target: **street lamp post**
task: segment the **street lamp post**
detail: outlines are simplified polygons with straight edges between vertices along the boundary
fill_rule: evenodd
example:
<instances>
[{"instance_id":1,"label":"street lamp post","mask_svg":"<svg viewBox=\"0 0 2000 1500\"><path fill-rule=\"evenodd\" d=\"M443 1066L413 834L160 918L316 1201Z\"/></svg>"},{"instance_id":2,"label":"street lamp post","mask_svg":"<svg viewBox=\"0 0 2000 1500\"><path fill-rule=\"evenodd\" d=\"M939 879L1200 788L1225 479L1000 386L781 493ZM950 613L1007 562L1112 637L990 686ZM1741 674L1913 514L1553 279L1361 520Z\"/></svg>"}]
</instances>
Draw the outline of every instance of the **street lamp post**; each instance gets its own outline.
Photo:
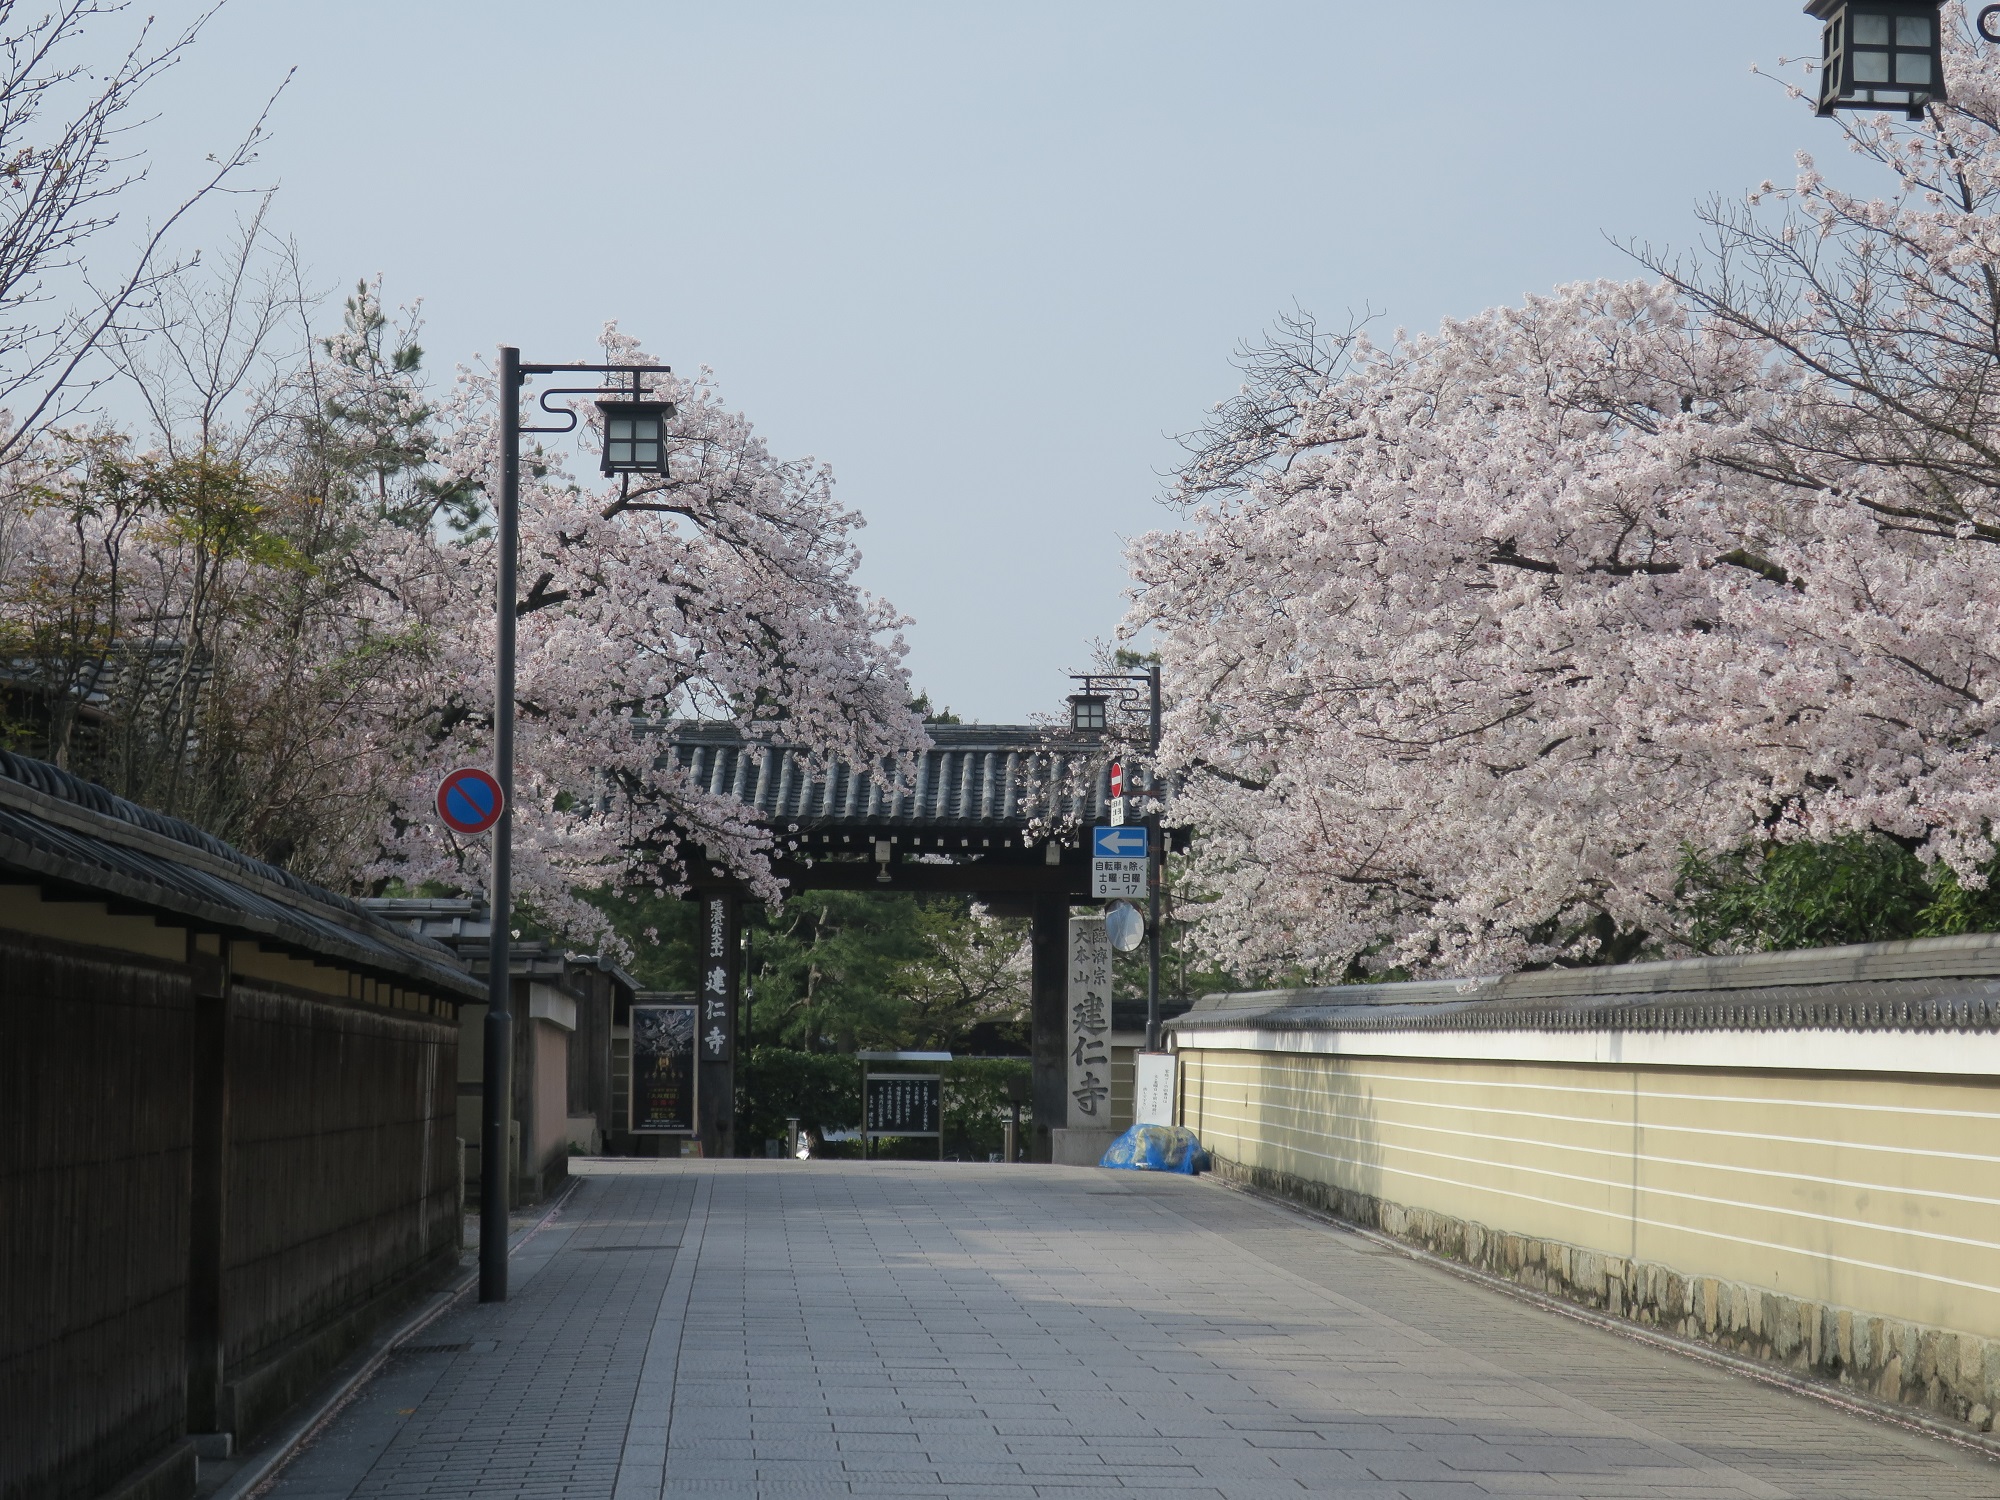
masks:
<instances>
[{"instance_id":1,"label":"street lamp post","mask_svg":"<svg viewBox=\"0 0 2000 1500\"><path fill-rule=\"evenodd\" d=\"M1109 710L1113 700L1126 707L1137 704L1143 690L1149 724L1147 775L1149 794L1156 791L1155 767L1162 736L1161 670L1156 662L1143 673L1071 674L1082 687L1069 698L1072 730L1084 733L1104 733L1109 727ZM1148 834L1148 978L1146 1051L1158 1051L1160 1046L1161 880L1163 866L1162 819L1156 810L1145 818Z\"/></svg>"},{"instance_id":2,"label":"street lamp post","mask_svg":"<svg viewBox=\"0 0 2000 1500\"><path fill-rule=\"evenodd\" d=\"M485 1021L482 1075L479 1299L484 1302L506 1301L508 1218L512 1165L508 1139L512 1088L511 943L511 823L513 810L516 626L518 611L519 491L520 436L524 433L564 433L576 430L580 420L573 406L549 404L553 396L596 396L606 435L601 469L628 487L631 474L667 474L666 419L674 415L674 404L645 397L644 377L669 373L668 367L594 364L522 364L518 348L504 345L499 352L499 481L496 508L496 679L493 738L494 776L502 791L501 813L492 830L488 1009ZM559 420L549 425L523 426L520 395L527 377L571 372L629 378L629 389L596 387L554 388L539 393L540 409Z\"/></svg>"}]
</instances>

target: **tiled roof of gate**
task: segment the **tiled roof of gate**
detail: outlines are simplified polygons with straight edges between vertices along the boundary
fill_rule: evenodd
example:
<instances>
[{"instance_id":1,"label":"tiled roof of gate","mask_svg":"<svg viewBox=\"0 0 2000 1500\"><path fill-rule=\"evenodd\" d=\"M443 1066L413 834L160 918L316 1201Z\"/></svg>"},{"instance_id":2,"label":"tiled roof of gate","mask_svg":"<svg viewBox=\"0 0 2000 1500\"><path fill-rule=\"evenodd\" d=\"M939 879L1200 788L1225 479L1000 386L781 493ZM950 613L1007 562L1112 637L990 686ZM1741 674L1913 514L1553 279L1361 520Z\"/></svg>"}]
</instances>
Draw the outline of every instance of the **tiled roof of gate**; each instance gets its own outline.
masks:
<instances>
[{"instance_id":1,"label":"tiled roof of gate","mask_svg":"<svg viewBox=\"0 0 2000 1500\"><path fill-rule=\"evenodd\" d=\"M484 988L442 948L382 922L354 901L245 854L193 825L136 804L47 763L0 751L0 870L44 878L124 903L149 907L220 930L233 931L470 999L484 995Z\"/></svg>"},{"instance_id":2,"label":"tiled roof of gate","mask_svg":"<svg viewBox=\"0 0 2000 1500\"><path fill-rule=\"evenodd\" d=\"M733 727L682 723L668 729L670 752L699 784L715 795L731 794L755 807L768 824L806 829L931 826L1002 831L1020 829L1045 811L1035 797L1044 786L1064 786L1079 774L1090 789L1085 796L1065 795L1046 815L1099 821L1108 810L1108 766L1096 741L1053 738L1037 726L928 725L933 744L916 765L910 784L896 791L885 776L838 762L815 774L809 756L799 748L746 742Z\"/></svg>"},{"instance_id":3,"label":"tiled roof of gate","mask_svg":"<svg viewBox=\"0 0 2000 1500\"><path fill-rule=\"evenodd\" d=\"M1325 1032L1663 1032L1790 1030L2000 1032L2000 934L1973 935L1809 950L1542 971L1484 978L1207 995L1171 1027L1190 1036L1204 1031Z\"/></svg>"}]
</instances>

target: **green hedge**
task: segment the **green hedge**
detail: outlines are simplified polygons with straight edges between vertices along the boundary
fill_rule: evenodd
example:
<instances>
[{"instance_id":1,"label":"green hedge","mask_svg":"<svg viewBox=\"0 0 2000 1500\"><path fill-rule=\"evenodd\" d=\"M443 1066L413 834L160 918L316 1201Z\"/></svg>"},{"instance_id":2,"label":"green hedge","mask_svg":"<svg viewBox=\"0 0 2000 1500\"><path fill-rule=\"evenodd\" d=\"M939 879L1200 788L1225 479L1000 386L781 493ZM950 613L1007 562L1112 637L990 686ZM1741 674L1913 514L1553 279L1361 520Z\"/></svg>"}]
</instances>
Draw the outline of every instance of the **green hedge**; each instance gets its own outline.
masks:
<instances>
[{"instance_id":1,"label":"green hedge","mask_svg":"<svg viewBox=\"0 0 2000 1500\"><path fill-rule=\"evenodd\" d=\"M1029 1078L1031 1069L1028 1058L979 1058L953 1062L945 1068L944 1126L946 1151L980 1162L1003 1149L1004 1121L1007 1116L1006 1080L1012 1077ZM1031 1106L1022 1104L1021 1115L1024 1126L1032 1120ZM1024 1140L1016 1148L1025 1148Z\"/></svg>"},{"instance_id":2,"label":"green hedge","mask_svg":"<svg viewBox=\"0 0 2000 1500\"><path fill-rule=\"evenodd\" d=\"M861 1061L852 1055L813 1054L775 1047L754 1047L738 1062L737 1105L739 1139L750 1154L760 1154L767 1139L783 1140L786 1118L796 1115L803 1126L816 1132L856 1127L860 1120ZM1011 1077L1028 1078L1031 1067L1027 1058L978 1058L945 1064L944 1117L946 1154L981 1161L1003 1149L1003 1123L1007 1114L1006 1081ZM936 1146L927 1139L889 1144L884 1155L929 1156ZM859 1155L858 1143L838 1154ZM1032 1115L1026 1104L1021 1108L1024 1125Z\"/></svg>"}]
</instances>

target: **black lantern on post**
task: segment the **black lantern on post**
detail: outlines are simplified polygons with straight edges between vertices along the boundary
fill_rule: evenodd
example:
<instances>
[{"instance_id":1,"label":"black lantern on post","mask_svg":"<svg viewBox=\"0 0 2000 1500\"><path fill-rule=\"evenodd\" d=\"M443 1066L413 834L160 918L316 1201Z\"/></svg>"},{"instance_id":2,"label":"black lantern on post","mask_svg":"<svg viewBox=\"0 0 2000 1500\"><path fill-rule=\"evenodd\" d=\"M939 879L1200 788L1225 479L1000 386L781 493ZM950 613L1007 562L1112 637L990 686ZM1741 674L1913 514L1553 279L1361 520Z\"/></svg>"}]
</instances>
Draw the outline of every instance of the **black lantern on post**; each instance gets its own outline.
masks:
<instances>
[{"instance_id":1,"label":"black lantern on post","mask_svg":"<svg viewBox=\"0 0 2000 1500\"><path fill-rule=\"evenodd\" d=\"M1941 0L1809 0L1806 12L1824 22L1821 88L1816 113L1825 118L1839 109L1903 109L1911 120L1922 119L1925 104L1945 99L1941 52Z\"/></svg>"},{"instance_id":2,"label":"black lantern on post","mask_svg":"<svg viewBox=\"0 0 2000 1500\"><path fill-rule=\"evenodd\" d=\"M1072 695L1069 699L1072 730L1081 733L1104 733L1108 728L1108 699L1103 695L1085 692Z\"/></svg>"},{"instance_id":3,"label":"black lantern on post","mask_svg":"<svg viewBox=\"0 0 2000 1500\"><path fill-rule=\"evenodd\" d=\"M667 367L593 363L527 364L514 346L501 347L499 369L499 486L495 497L496 605L493 773L502 790L502 815L494 827L489 887L489 1003L484 1025L480 1125L481 1150L479 1296L482 1303L507 1300L512 1076L511 958L512 886L511 831L513 788L519 516L520 444L523 434L564 434L579 428L579 413L562 397L593 396L604 421L603 473L607 475L667 474L666 420L677 411L673 402L645 398L645 379L671 374ZM522 392L528 378L573 373L618 379L617 386L555 387L541 391L538 404L552 421L532 425L522 422Z\"/></svg>"},{"instance_id":4,"label":"black lantern on post","mask_svg":"<svg viewBox=\"0 0 2000 1500\"><path fill-rule=\"evenodd\" d=\"M595 403L603 419L604 445L601 468L604 475L642 474L663 475L667 472L665 421L676 413L676 406L670 402L635 399L627 400L601 400Z\"/></svg>"}]
</instances>

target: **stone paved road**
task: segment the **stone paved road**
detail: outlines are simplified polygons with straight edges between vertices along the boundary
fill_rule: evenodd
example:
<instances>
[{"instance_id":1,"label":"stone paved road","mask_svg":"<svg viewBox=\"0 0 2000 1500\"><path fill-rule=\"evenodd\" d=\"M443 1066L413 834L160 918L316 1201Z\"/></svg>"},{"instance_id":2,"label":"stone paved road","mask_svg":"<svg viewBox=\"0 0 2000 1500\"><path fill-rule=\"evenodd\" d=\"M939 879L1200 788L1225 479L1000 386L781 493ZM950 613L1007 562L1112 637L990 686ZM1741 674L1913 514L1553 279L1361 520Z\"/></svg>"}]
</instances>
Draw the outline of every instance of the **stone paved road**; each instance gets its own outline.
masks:
<instances>
[{"instance_id":1,"label":"stone paved road","mask_svg":"<svg viewBox=\"0 0 2000 1500\"><path fill-rule=\"evenodd\" d=\"M960 1500L1087 1496L1519 1498L1839 1496L1839 1500L1995 1500L2000 1464L1533 1309L1347 1234L1201 1181L1081 1170L914 1164L595 1162L559 1221L524 1247L506 1306L461 1306L396 1358L268 1492L285 1500L367 1497L947 1496Z\"/></svg>"}]
</instances>

